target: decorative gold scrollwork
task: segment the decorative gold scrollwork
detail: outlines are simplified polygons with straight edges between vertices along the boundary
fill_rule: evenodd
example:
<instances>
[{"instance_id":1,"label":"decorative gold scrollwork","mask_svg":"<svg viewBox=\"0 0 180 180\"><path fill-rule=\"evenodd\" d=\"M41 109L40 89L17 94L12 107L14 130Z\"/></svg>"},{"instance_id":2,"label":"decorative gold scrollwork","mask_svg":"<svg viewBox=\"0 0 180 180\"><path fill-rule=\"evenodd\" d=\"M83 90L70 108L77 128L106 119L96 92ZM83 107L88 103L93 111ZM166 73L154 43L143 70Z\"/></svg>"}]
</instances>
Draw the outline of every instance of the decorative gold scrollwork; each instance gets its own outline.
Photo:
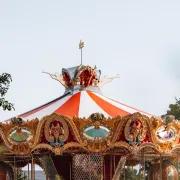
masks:
<instances>
[{"instance_id":1,"label":"decorative gold scrollwork","mask_svg":"<svg viewBox=\"0 0 180 180\"><path fill-rule=\"evenodd\" d=\"M93 142L89 143L88 143L87 147L90 152L101 152L105 151L107 147L106 143L101 142L98 138L95 138Z\"/></svg>"}]
</instances>

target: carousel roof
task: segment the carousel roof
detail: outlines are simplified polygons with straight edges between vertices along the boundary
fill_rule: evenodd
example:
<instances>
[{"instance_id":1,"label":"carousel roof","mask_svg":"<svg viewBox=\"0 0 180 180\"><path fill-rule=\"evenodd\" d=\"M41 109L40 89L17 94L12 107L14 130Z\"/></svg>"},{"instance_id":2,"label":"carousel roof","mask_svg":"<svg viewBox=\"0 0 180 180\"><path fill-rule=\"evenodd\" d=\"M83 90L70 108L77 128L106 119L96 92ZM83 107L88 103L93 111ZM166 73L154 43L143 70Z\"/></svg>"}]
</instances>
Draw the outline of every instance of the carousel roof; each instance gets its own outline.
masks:
<instances>
[{"instance_id":1,"label":"carousel roof","mask_svg":"<svg viewBox=\"0 0 180 180\"><path fill-rule=\"evenodd\" d=\"M72 118L74 116L82 118L88 118L91 114L95 113L99 113L103 114L106 118L111 117L120 116L122 117L126 115L132 114L136 112L139 112L149 117L153 116L152 115L137 109L124 104L113 100L103 96L99 88L106 83L111 82L115 78L120 77L118 76L112 77L110 78L106 76L102 77L101 75L101 71L91 67L87 66L80 65L72 68L62 68L62 74L55 73L55 75L45 72L44 73L48 74L54 79L58 81L65 87L65 91L64 95L58 98L39 107L18 116L27 120L31 120L36 118L40 119L47 115L54 113L56 113L60 115L64 115L68 116Z\"/></svg>"},{"instance_id":2,"label":"carousel roof","mask_svg":"<svg viewBox=\"0 0 180 180\"><path fill-rule=\"evenodd\" d=\"M28 112L21 115L19 116L23 118L31 120L31 119L38 118L40 119L45 116L50 114L55 113L68 116L71 117L75 116L88 118L92 113L97 113L95 112L101 113L106 117L114 117L119 115L122 117L126 115L132 114L136 112L139 112L150 117L152 115L139 110L126 105L116 101L112 100L97 93L87 90L82 90L84 91L75 92L77 93L73 94L68 93L48 103Z\"/></svg>"}]
</instances>

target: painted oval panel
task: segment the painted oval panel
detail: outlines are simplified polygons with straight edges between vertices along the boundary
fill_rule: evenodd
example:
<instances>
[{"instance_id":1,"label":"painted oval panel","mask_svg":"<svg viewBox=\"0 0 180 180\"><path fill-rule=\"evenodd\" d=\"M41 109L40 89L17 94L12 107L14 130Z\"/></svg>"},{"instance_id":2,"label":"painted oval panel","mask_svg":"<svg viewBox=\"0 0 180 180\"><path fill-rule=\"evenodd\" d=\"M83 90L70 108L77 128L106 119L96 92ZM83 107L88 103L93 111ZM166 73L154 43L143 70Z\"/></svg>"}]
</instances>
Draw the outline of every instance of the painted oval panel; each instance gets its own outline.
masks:
<instances>
[{"instance_id":1,"label":"painted oval panel","mask_svg":"<svg viewBox=\"0 0 180 180\"><path fill-rule=\"evenodd\" d=\"M166 141L170 141L175 139L175 134L173 130L171 129L170 129L167 131L165 127L166 126L161 126L161 128L160 126L156 132L156 135L159 140Z\"/></svg>"},{"instance_id":2,"label":"painted oval panel","mask_svg":"<svg viewBox=\"0 0 180 180\"><path fill-rule=\"evenodd\" d=\"M9 135L9 140L13 143L24 143L30 141L33 137L33 135L31 131L26 129L20 128L16 128L18 129L14 129Z\"/></svg>"},{"instance_id":3,"label":"painted oval panel","mask_svg":"<svg viewBox=\"0 0 180 180\"><path fill-rule=\"evenodd\" d=\"M107 128L103 126L99 126L99 128L97 129L93 127L95 126L91 126L87 128L86 128L83 133L84 137L88 138L86 139L94 140L94 138L102 139L108 137L110 132L111 131Z\"/></svg>"}]
</instances>

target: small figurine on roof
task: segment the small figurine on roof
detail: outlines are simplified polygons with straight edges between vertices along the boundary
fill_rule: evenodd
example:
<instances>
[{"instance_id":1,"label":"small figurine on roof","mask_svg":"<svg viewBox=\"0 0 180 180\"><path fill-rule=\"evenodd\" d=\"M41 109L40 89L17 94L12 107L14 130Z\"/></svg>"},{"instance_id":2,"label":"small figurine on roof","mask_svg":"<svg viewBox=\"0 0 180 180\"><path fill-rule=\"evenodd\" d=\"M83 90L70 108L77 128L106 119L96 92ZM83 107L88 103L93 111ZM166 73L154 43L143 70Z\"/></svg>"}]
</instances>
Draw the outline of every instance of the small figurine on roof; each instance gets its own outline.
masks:
<instances>
[{"instance_id":1,"label":"small figurine on roof","mask_svg":"<svg viewBox=\"0 0 180 180\"><path fill-rule=\"evenodd\" d=\"M141 143L140 139L139 141L139 136L141 135L142 127L142 125L140 121L136 120L137 121L133 121L130 127L130 134L134 135L133 136L133 140L132 141L128 141L129 144L132 145L140 145Z\"/></svg>"},{"instance_id":2,"label":"small figurine on roof","mask_svg":"<svg viewBox=\"0 0 180 180\"><path fill-rule=\"evenodd\" d=\"M19 126L23 123L23 119L19 117L15 117L11 119L11 124Z\"/></svg>"}]
</instances>

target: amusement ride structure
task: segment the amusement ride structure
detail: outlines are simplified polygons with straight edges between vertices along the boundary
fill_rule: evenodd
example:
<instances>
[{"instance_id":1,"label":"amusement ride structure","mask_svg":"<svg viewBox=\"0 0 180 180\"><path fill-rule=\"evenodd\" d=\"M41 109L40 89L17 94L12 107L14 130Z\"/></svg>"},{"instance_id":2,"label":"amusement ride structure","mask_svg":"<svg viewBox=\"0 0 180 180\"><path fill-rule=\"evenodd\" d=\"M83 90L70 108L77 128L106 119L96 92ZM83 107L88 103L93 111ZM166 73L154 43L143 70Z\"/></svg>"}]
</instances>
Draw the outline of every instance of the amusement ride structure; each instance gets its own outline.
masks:
<instances>
[{"instance_id":1,"label":"amusement ride structure","mask_svg":"<svg viewBox=\"0 0 180 180\"><path fill-rule=\"evenodd\" d=\"M179 142L180 122L174 119L173 116L167 116L160 118L113 100L102 95L100 87L120 76L110 78L101 76L101 71L95 67L85 66L81 63L79 66L68 68L63 68L61 75L46 73L52 78L58 81L65 87L65 91L63 95L56 99L30 111L1 123L0 126L1 159L0 168L1 180L12 179L17 179L18 171L17 169L25 166L31 164L31 180L35 179L34 165L37 164L44 170L48 180L62 179L69 180L118 180L121 178L126 179L125 168L129 166L138 168L139 174L139 179L160 180L165 180L170 177L175 180L178 180L179 170L179 151L180 147ZM84 43L80 40L80 44L81 54ZM177 162L177 167L174 166L172 162ZM149 170L146 166L149 165Z\"/></svg>"}]
</instances>

